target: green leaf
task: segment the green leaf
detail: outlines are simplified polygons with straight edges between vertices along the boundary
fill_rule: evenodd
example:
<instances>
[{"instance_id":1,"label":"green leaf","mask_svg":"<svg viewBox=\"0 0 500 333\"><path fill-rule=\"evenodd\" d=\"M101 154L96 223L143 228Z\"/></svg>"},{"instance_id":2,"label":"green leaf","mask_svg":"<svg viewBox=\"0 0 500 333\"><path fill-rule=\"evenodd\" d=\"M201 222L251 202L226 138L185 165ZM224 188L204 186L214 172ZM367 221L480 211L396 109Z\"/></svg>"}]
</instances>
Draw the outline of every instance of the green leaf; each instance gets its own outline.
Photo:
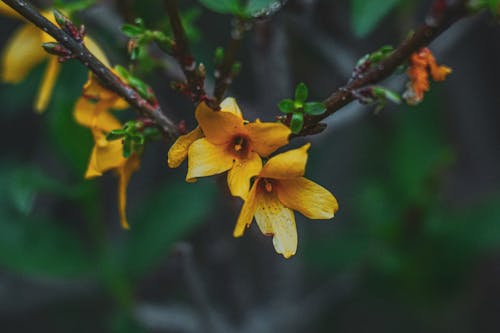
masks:
<instances>
[{"instance_id":1,"label":"green leaf","mask_svg":"<svg viewBox=\"0 0 500 333\"><path fill-rule=\"evenodd\" d=\"M242 13L242 8L241 4L239 0L199 0L204 6L213 11L223 14L233 14L238 15Z\"/></svg>"},{"instance_id":2,"label":"green leaf","mask_svg":"<svg viewBox=\"0 0 500 333\"><path fill-rule=\"evenodd\" d=\"M123 129L119 129L117 130L113 130L106 136L106 140L108 141L112 141L120 139L125 135L125 131Z\"/></svg>"},{"instance_id":3,"label":"green leaf","mask_svg":"<svg viewBox=\"0 0 500 333\"><path fill-rule=\"evenodd\" d=\"M301 82L296 86L295 93L295 101L298 102L302 103L306 101L308 97L308 89L305 83Z\"/></svg>"},{"instance_id":4,"label":"green leaf","mask_svg":"<svg viewBox=\"0 0 500 333\"><path fill-rule=\"evenodd\" d=\"M290 124L290 128L292 132L292 133L297 134L302 130L303 126L304 117L303 113L299 112L295 112L297 113L293 113L292 116Z\"/></svg>"},{"instance_id":5,"label":"green leaf","mask_svg":"<svg viewBox=\"0 0 500 333\"><path fill-rule=\"evenodd\" d=\"M320 102L309 102L304 104L304 113L308 115L319 115L323 114L326 110L326 108L324 104Z\"/></svg>"},{"instance_id":6,"label":"green leaf","mask_svg":"<svg viewBox=\"0 0 500 333\"><path fill-rule=\"evenodd\" d=\"M213 183L199 181L195 184L190 184L180 181L171 181L158 188L162 189L151 196L139 214L129 220L133 223L124 242L122 264L127 273L135 277L140 277L143 273L148 271L160 262L164 261L171 247L174 243L183 239L199 225L205 222L214 206L216 188Z\"/></svg>"},{"instance_id":7,"label":"green leaf","mask_svg":"<svg viewBox=\"0 0 500 333\"><path fill-rule=\"evenodd\" d=\"M133 143L131 139L128 136L124 138L123 143L122 154L124 158L129 158L133 151L132 143Z\"/></svg>"},{"instance_id":8,"label":"green leaf","mask_svg":"<svg viewBox=\"0 0 500 333\"><path fill-rule=\"evenodd\" d=\"M283 113L287 114L292 112L295 111L295 104L293 100L289 99L285 99L280 102L279 101L278 107L282 113Z\"/></svg>"},{"instance_id":9,"label":"green leaf","mask_svg":"<svg viewBox=\"0 0 500 333\"><path fill-rule=\"evenodd\" d=\"M123 33L129 37L135 37L143 33L144 32L144 28L136 26L137 25L128 24L124 24L121 29Z\"/></svg>"},{"instance_id":10,"label":"green leaf","mask_svg":"<svg viewBox=\"0 0 500 333\"><path fill-rule=\"evenodd\" d=\"M364 37L368 35L390 11L399 4L403 0L351 0L351 16L353 29L356 36L360 37Z\"/></svg>"}]
</instances>

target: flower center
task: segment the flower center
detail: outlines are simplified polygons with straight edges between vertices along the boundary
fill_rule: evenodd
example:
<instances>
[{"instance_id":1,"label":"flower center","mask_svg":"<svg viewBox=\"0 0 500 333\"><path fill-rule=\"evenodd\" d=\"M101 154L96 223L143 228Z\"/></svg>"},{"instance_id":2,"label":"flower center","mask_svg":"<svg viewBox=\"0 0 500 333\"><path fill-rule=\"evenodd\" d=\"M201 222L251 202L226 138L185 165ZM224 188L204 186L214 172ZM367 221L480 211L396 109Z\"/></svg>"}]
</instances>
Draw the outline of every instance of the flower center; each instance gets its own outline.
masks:
<instances>
[{"instance_id":1,"label":"flower center","mask_svg":"<svg viewBox=\"0 0 500 333\"><path fill-rule=\"evenodd\" d=\"M268 179L264 178L262 182L264 188L268 193L272 192L273 188L272 181Z\"/></svg>"},{"instance_id":2,"label":"flower center","mask_svg":"<svg viewBox=\"0 0 500 333\"><path fill-rule=\"evenodd\" d=\"M240 136L235 136L231 142L229 149L232 150L233 154L238 155L236 156L242 157L246 156L248 153L249 147L248 140L246 137Z\"/></svg>"}]
</instances>

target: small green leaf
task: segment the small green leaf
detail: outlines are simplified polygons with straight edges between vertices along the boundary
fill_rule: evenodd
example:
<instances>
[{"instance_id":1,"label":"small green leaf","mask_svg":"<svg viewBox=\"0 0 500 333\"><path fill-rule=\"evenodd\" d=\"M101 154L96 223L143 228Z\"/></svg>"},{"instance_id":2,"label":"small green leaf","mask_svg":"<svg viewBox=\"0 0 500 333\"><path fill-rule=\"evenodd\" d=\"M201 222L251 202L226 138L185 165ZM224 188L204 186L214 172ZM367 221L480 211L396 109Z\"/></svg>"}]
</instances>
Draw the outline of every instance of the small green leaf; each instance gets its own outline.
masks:
<instances>
[{"instance_id":1,"label":"small green leaf","mask_svg":"<svg viewBox=\"0 0 500 333\"><path fill-rule=\"evenodd\" d=\"M297 112L295 113L293 113L292 116L290 124L290 128L292 132L292 133L297 134L302 130L303 126L304 117L303 113Z\"/></svg>"},{"instance_id":2,"label":"small green leaf","mask_svg":"<svg viewBox=\"0 0 500 333\"><path fill-rule=\"evenodd\" d=\"M125 131L122 129L116 129L118 130L113 130L106 136L106 140L108 141L112 141L120 139L125 135Z\"/></svg>"},{"instance_id":3,"label":"small green leaf","mask_svg":"<svg viewBox=\"0 0 500 333\"><path fill-rule=\"evenodd\" d=\"M300 102L302 103L306 101L308 97L308 89L304 82L302 82L298 84L295 90L295 101Z\"/></svg>"},{"instance_id":4,"label":"small green leaf","mask_svg":"<svg viewBox=\"0 0 500 333\"><path fill-rule=\"evenodd\" d=\"M295 111L295 103L293 100L289 99L284 99L278 104L278 108L279 108L281 112L287 114L292 112Z\"/></svg>"},{"instance_id":5,"label":"small green leaf","mask_svg":"<svg viewBox=\"0 0 500 333\"><path fill-rule=\"evenodd\" d=\"M132 153L132 141L129 137L125 137L123 141L123 143L122 154L124 158L129 158Z\"/></svg>"},{"instance_id":6,"label":"small green leaf","mask_svg":"<svg viewBox=\"0 0 500 333\"><path fill-rule=\"evenodd\" d=\"M304 113L310 115L319 115L323 114L326 110L326 108L324 104L319 102L309 102L304 104Z\"/></svg>"},{"instance_id":7,"label":"small green leaf","mask_svg":"<svg viewBox=\"0 0 500 333\"><path fill-rule=\"evenodd\" d=\"M136 37L144 32L144 28L136 26L137 25L128 24L124 24L121 29L123 33L129 37Z\"/></svg>"},{"instance_id":8,"label":"small green leaf","mask_svg":"<svg viewBox=\"0 0 500 333\"><path fill-rule=\"evenodd\" d=\"M377 86L376 86L372 88L373 95L379 98L385 99L390 101L396 104L400 104L401 102L401 97L396 93L390 90L383 87Z\"/></svg>"}]
</instances>

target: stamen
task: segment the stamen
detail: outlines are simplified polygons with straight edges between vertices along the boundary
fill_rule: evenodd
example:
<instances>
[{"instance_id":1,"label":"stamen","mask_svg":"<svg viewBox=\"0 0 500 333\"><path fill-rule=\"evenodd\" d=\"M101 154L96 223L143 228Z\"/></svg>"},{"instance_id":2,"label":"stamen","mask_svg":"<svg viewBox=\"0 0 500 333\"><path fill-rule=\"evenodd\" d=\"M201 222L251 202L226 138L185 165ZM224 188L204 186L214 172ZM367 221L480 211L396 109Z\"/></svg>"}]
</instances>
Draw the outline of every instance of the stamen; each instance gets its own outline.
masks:
<instances>
[{"instance_id":1,"label":"stamen","mask_svg":"<svg viewBox=\"0 0 500 333\"><path fill-rule=\"evenodd\" d=\"M234 150L237 152L239 152L243 147L244 139L241 137L239 137L239 139L238 137L234 146Z\"/></svg>"},{"instance_id":2,"label":"stamen","mask_svg":"<svg viewBox=\"0 0 500 333\"><path fill-rule=\"evenodd\" d=\"M271 182L270 182L266 180L264 180L265 186L266 191L268 192L272 192L273 187L272 186Z\"/></svg>"}]
</instances>

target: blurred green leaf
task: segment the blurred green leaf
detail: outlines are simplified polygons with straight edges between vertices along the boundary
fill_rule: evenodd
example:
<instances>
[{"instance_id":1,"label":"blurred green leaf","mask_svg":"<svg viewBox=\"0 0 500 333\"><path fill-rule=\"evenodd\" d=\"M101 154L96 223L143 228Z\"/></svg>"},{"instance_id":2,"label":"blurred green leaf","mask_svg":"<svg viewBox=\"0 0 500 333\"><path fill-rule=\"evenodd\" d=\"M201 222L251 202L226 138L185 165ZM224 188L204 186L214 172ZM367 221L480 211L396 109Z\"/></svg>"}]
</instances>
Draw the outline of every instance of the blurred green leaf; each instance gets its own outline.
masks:
<instances>
[{"instance_id":1,"label":"blurred green leaf","mask_svg":"<svg viewBox=\"0 0 500 333\"><path fill-rule=\"evenodd\" d=\"M93 145L93 141L91 133L88 129L77 124L73 116L74 106L81 93L82 88L87 79L87 72L85 68L78 63L68 62L63 68L58 79L57 84L52 95L52 100L47 111L40 121L45 121L52 147L57 151L60 152L70 166L83 178L83 174L86 169L87 165Z\"/></svg>"},{"instance_id":2,"label":"blurred green leaf","mask_svg":"<svg viewBox=\"0 0 500 333\"><path fill-rule=\"evenodd\" d=\"M351 0L351 16L353 29L356 36L360 37L364 37L368 35L390 11L403 0Z\"/></svg>"},{"instance_id":3,"label":"blurred green leaf","mask_svg":"<svg viewBox=\"0 0 500 333\"><path fill-rule=\"evenodd\" d=\"M123 266L127 273L135 277L150 269L167 256L170 247L176 242L183 238L197 226L204 222L212 209L215 198L215 186L211 183L199 181L195 184L190 184L180 181L176 181L160 187L160 191L150 196L142 211L130 221L139 221L132 225L123 244Z\"/></svg>"},{"instance_id":4,"label":"blurred green leaf","mask_svg":"<svg viewBox=\"0 0 500 333\"><path fill-rule=\"evenodd\" d=\"M84 248L79 238L62 225L48 219L38 217L10 216L3 211L0 216L0 265L14 271L24 274L39 276L66 277L76 277L89 274L94 267L89 255Z\"/></svg>"},{"instance_id":5,"label":"blurred green leaf","mask_svg":"<svg viewBox=\"0 0 500 333\"><path fill-rule=\"evenodd\" d=\"M211 10L223 14L241 14L243 9L240 0L199 0L202 4Z\"/></svg>"}]
</instances>

